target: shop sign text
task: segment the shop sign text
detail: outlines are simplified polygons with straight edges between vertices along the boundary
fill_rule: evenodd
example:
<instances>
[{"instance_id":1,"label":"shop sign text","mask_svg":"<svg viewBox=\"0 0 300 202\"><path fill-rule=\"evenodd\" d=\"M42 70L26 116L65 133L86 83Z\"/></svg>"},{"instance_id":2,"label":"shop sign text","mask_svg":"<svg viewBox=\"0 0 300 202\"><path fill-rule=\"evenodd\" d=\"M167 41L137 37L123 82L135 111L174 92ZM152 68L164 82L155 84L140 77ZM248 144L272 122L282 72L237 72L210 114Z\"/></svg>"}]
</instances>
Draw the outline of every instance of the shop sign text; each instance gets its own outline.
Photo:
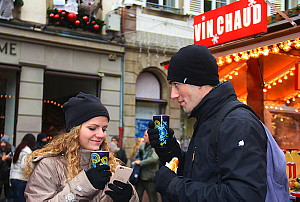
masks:
<instances>
[{"instance_id":1,"label":"shop sign text","mask_svg":"<svg viewBox=\"0 0 300 202\"><path fill-rule=\"evenodd\" d=\"M3 55L10 55L12 56L17 55L17 43L9 42L2 42L4 43L0 43L0 54Z\"/></svg>"},{"instance_id":2,"label":"shop sign text","mask_svg":"<svg viewBox=\"0 0 300 202\"><path fill-rule=\"evenodd\" d=\"M264 32L267 32L267 6L264 0L241 0L213 10L204 13L200 15L194 17L194 43L204 45L208 47L221 44L230 41L252 35Z\"/></svg>"}]
</instances>

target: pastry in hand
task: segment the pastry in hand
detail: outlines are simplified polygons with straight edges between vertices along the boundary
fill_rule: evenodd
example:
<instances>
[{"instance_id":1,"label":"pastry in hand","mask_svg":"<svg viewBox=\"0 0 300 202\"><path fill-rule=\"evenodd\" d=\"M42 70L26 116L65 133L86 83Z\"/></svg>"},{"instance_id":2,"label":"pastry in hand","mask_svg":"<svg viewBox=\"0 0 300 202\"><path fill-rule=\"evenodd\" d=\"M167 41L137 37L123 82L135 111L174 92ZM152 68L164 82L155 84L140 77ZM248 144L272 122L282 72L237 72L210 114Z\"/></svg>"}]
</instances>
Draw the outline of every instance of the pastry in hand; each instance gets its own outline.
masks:
<instances>
[{"instance_id":1,"label":"pastry in hand","mask_svg":"<svg viewBox=\"0 0 300 202\"><path fill-rule=\"evenodd\" d=\"M176 173L177 173L177 169L178 167L179 161L177 157L173 157L171 161L170 162L166 162L166 167L167 167Z\"/></svg>"}]
</instances>

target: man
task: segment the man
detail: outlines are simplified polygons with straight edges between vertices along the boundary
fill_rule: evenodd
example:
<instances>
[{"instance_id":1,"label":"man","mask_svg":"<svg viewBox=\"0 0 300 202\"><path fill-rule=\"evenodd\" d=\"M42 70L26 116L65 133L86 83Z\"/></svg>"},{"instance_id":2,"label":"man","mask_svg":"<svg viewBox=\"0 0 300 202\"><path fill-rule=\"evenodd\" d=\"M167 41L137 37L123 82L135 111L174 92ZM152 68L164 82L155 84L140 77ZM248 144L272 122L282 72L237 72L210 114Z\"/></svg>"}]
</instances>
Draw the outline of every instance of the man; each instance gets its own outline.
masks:
<instances>
[{"instance_id":1,"label":"man","mask_svg":"<svg viewBox=\"0 0 300 202\"><path fill-rule=\"evenodd\" d=\"M177 175L165 166L161 167L156 174L155 179L156 189L170 201L227 201L231 202L236 201L264 201L266 196L267 189L266 178L266 161L267 139L264 129L259 120L255 115L245 108L239 108L235 109L228 114L220 125L218 137L217 150L217 162L214 155L214 149L210 144L210 136L212 127L215 121L218 113L224 105L230 101L238 100L233 87L230 82L219 83L218 67L215 59L207 48L201 45L191 45L181 49L171 58L168 71L168 79L171 85L171 99L177 99L186 114L187 112L190 116L196 118L193 135L186 153L181 150L173 134L172 130L169 131L169 139L167 143L167 148L159 148L158 141L158 133L157 129L153 129L153 124L149 123L150 128L148 132L152 147L154 147L163 165L174 157L179 157L179 165Z\"/></svg>"},{"instance_id":2,"label":"man","mask_svg":"<svg viewBox=\"0 0 300 202\"><path fill-rule=\"evenodd\" d=\"M159 164L159 159L153 148L151 148L147 130L144 133L144 141L138 149L136 153L135 158L136 160L132 163L135 165L140 165L141 167L140 175L138 183L136 185L136 190L139 197L139 200L142 201L144 192L146 189L150 202L157 202L158 200L157 192L155 191L153 179L156 171L158 170Z\"/></svg>"},{"instance_id":3,"label":"man","mask_svg":"<svg viewBox=\"0 0 300 202\"><path fill-rule=\"evenodd\" d=\"M114 152L115 153L115 157L121 160L124 166L125 165L127 164L127 159L128 161L125 150L124 149L119 147L119 138L117 136L113 136L111 140L113 142L116 144L117 148Z\"/></svg>"}]
</instances>

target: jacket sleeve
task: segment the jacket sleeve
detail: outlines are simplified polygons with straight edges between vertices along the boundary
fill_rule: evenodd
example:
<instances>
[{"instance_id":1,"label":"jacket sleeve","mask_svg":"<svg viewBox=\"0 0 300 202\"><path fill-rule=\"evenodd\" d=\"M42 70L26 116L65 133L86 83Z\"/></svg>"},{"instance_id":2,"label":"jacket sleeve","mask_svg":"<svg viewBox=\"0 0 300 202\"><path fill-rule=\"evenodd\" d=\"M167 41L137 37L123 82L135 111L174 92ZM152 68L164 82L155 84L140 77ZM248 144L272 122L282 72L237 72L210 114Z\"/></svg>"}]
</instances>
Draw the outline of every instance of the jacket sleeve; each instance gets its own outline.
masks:
<instances>
[{"instance_id":1,"label":"jacket sleeve","mask_svg":"<svg viewBox=\"0 0 300 202\"><path fill-rule=\"evenodd\" d=\"M140 162L140 166L142 167L146 166L150 164L155 164L158 160L159 159L157 155L154 151L155 150L151 151L150 150L150 155L145 159Z\"/></svg>"},{"instance_id":2,"label":"jacket sleeve","mask_svg":"<svg viewBox=\"0 0 300 202\"><path fill-rule=\"evenodd\" d=\"M28 181L24 194L28 202L35 201L47 201L51 202L66 201L70 201L89 200L93 199L95 195L99 193L99 190L95 189L90 183L84 171L82 171L76 176L68 182L65 182L64 169L61 164L51 158L44 158L37 164L33 172Z\"/></svg>"},{"instance_id":3,"label":"jacket sleeve","mask_svg":"<svg viewBox=\"0 0 300 202\"><path fill-rule=\"evenodd\" d=\"M232 111L224 120L221 125L218 137L217 150L218 163L220 179L220 183L206 183L200 180L183 177L176 177L172 180L167 189L167 196L170 201L228 201L232 202L237 201L247 201L251 202L256 201L265 201L267 189L266 179L267 179L266 159L267 139L264 129L258 120L255 120L254 115L247 113L241 113L237 114Z\"/></svg>"}]
</instances>

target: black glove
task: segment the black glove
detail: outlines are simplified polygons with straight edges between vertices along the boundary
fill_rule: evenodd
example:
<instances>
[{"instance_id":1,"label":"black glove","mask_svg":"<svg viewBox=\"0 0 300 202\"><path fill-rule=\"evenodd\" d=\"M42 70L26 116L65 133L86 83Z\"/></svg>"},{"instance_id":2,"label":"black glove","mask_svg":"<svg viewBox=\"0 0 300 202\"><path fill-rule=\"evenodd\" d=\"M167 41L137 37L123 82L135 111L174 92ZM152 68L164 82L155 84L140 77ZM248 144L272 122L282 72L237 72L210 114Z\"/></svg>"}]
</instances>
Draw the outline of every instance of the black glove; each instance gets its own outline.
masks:
<instances>
[{"instance_id":1,"label":"black glove","mask_svg":"<svg viewBox=\"0 0 300 202\"><path fill-rule=\"evenodd\" d=\"M161 166L161 167L156 173L154 178L155 188L156 190L162 194L164 194L166 192L167 188L168 187L170 183L173 178L177 177L177 175L171 170L165 166Z\"/></svg>"},{"instance_id":2,"label":"black glove","mask_svg":"<svg viewBox=\"0 0 300 202\"><path fill-rule=\"evenodd\" d=\"M113 200L115 202L127 202L131 199L133 191L132 187L130 184L126 184L120 181L116 180L114 180L113 183L108 184L108 187L112 190L105 191L106 194L110 196Z\"/></svg>"},{"instance_id":3,"label":"black glove","mask_svg":"<svg viewBox=\"0 0 300 202\"><path fill-rule=\"evenodd\" d=\"M96 189L103 190L105 186L109 181L110 180L110 176L112 175L110 171L109 172L110 168L108 165L102 165L95 168L90 168L89 170L85 171L88 178L90 182L93 186Z\"/></svg>"},{"instance_id":4,"label":"black glove","mask_svg":"<svg viewBox=\"0 0 300 202\"><path fill-rule=\"evenodd\" d=\"M149 136L149 140L151 145L151 147L155 148L159 148L159 132L157 128L154 128L155 126L154 122L149 120L148 125L149 128L147 132ZM176 138L174 136L174 130L170 128L169 127L168 133L168 137L166 145L166 147L173 147L174 143L176 142Z\"/></svg>"}]
</instances>

